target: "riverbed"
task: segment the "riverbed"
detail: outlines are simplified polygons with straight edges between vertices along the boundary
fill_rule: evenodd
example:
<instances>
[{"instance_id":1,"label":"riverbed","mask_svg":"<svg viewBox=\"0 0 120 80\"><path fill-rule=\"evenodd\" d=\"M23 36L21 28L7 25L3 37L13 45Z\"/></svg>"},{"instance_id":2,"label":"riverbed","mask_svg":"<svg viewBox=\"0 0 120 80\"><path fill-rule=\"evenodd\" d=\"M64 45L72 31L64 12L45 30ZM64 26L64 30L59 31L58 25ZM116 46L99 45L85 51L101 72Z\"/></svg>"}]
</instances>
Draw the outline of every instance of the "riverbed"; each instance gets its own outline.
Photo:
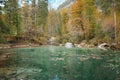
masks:
<instances>
[{"instance_id":1,"label":"riverbed","mask_svg":"<svg viewBox=\"0 0 120 80\"><path fill-rule=\"evenodd\" d=\"M120 52L110 50L108 51L101 50L96 48L91 48L87 49L83 48L72 48L68 49L62 46L42 46L40 47L34 47L22 48L18 48L2 50L0 52L0 56L1 54L3 59L0 63L0 80L120 80ZM5 61L4 59L5 57Z\"/></svg>"}]
</instances>

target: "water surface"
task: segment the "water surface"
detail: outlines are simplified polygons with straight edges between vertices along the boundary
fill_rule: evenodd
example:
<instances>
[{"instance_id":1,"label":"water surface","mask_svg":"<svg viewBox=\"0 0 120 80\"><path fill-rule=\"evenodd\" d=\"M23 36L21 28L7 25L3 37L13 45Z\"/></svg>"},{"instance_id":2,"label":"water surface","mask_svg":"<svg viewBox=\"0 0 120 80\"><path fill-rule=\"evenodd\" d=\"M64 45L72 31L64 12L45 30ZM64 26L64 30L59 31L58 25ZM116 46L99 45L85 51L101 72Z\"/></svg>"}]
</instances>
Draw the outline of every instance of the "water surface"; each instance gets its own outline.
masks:
<instances>
[{"instance_id":1,"label":"water surface","mask_svg":"<svg viewBox=\"0 0 120 80\"><path fill-rule=\"evenodd\" d=\"M112 51L104 51L97 49L85 49L75 48L67 49L64 47L62 47L52 46L52 50L50 46L41 46L43 47L29 48L23 48L4 50L0 51L0 53L5 54L10 54L7 56L7 60L0 64L0 80L120 80L120 52Z\"/></svg>"}]
</instances>

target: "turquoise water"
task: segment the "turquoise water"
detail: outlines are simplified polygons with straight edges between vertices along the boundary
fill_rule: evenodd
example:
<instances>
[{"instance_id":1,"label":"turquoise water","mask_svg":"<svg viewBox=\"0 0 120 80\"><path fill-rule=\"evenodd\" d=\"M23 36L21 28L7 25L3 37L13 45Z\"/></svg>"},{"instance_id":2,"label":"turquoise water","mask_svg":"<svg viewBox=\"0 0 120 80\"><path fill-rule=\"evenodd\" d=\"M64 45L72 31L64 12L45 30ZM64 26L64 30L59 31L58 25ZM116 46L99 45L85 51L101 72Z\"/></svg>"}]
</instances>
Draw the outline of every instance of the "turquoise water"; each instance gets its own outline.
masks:
<instances>
[{"instance_id":1,"label":"turquoise water","mask_svg":"<svg viewBox=\"0 0 120 80\"><path fill-rule=\"evenodd\" d=\"M46 46L41 46L43 47L29 48L22 48L5 50L1 51L3 54L8 53L12 54L11 55L8 60L1 65L0 66L0 80L120 80L120 52L112 51L104 51L97 49L84 49L76 48L66 49L65 47L61 47L53 46L54 47Z\"/></svg>"}]
</instances>

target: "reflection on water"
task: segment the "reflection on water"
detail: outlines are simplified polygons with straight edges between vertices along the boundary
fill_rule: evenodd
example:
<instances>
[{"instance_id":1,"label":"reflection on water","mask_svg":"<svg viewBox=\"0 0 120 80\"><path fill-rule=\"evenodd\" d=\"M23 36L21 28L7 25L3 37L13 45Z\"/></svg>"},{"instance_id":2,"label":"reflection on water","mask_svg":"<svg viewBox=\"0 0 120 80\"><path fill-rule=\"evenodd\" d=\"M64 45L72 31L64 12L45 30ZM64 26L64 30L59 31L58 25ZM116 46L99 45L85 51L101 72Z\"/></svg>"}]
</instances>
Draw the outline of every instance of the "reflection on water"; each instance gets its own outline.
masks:
<instances>
[{"instance_id":1,"label":"reflection on water","mask_svg":"<svg viewBox=\"0 0 120 80\"><path fill-rule=\"evenodd\" d=\"M16 49L4 51L1 52L4 54L5 54L9 52L11 56L2 64L0 64L0 80L120 80L120 52L108 51L103 51L96 49L81 49L75 48L67 49L63 47L54 47L54 51L50 51L50 46L46 47L43 46L43 47L27 49L28 48L20 49Z\"/></svg>"},{"instance_id":2,"label":"reflection on water","mask_svg":"<svg viewBox=\"0 0 120 80\"><path fill-rule=\"evenodd\" d=\"M53 52L55 51L55 46L54 45L50 45L49 48L50 51Z\"/></svg>"},{"instance_id":3,"label":"reflection on water","mask_svg":"<svg viewBox=\"0 0 120 80\"><path fill-rule=\"evenodd\" d=\"M54 79L55 80L59 80L59 78L57 74Z\"/></svg>"}]
</instances>

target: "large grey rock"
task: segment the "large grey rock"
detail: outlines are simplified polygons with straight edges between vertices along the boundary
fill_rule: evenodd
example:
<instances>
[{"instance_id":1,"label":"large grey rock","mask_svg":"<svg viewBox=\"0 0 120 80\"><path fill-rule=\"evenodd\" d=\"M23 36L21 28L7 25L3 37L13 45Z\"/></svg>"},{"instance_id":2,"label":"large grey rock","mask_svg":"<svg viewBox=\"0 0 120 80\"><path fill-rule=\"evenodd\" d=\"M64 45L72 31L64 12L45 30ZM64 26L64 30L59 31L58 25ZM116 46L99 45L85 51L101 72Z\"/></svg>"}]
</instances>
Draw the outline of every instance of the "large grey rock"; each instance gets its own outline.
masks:
<instances>
[{"instance_id":1,"label":"large grey rock","mask_svg":"<svg viewBox=\"0 0 120 80\"><path fill-rule=\"evenodd\" d=\"M108 50L104 47L108 44L107 43L103 43L101 44L97 47L103 50Z\"/></svg>"},{"instance_id":2,"label":"large grey rock","mask_svg":"<svg viewBox=\"0 0 120 80\"><path fill-rule=\"evenodd\" d=\"M52 37L48 40L51 42L55 41L55 37Z\"/></svg>"},{"instance_id":3,"label":"large grey rock","mask_svg":"<svg viewBox=\"0 0 120 80\"><path fill-rule=\"evenodd\" d=\"M68 41L65 45L66 48L72 48L73 46L73 44L69 42Z\"/></svg>"}]
</instances>

